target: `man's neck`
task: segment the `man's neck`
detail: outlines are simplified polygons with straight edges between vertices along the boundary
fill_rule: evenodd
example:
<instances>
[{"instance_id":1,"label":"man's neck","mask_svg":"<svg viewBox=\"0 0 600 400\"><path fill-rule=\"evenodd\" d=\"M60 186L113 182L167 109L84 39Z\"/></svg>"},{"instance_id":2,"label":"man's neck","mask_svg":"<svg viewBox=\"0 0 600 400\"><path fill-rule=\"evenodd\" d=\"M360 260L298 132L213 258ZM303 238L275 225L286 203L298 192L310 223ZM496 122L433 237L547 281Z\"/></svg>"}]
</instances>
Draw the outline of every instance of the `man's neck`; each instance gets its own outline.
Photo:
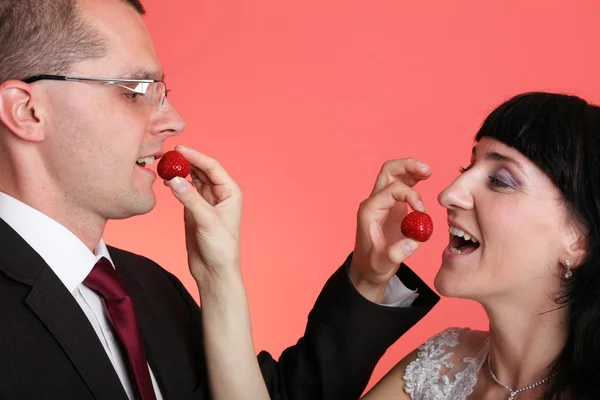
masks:
<instances>
[{"instance_id":1,"label":"man's neck","mask_svg":"<svg viewBox=\"0 0 600 400\"><path fill-rule=\"evenodd\" d=\"M98 245L103 235L106 224L106 220L64 200L54 200L47 196L37 193L33 194L26 191L12 191L5 188L0 188L0 191L14 198L44 214L63 226L70 231L85 244L90 251L94 252Z\"/></svg>"}]
</instances>

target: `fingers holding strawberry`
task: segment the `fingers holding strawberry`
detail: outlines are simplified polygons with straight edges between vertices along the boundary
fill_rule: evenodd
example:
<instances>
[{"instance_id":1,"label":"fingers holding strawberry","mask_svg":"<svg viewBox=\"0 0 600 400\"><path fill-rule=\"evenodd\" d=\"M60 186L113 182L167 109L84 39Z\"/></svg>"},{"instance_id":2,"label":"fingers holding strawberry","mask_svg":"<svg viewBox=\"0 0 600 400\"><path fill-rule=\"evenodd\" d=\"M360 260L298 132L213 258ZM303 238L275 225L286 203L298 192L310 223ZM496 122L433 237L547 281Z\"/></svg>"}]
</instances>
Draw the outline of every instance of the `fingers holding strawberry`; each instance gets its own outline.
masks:
<instances>
[{"instance_id":1,"label":"fingers holding strawberry","mask_svg":"<svg viewBox=\"0 0 600 400\"><path fill-rule=\"evenodd\" d=\"M242 203L242 194L237 184L216 160L195 150L182 146L177 146L175 151L190 163L189 172L194 181L190 182L180 176L176 176L167 182L176 197L184 206L184 216L186 232L186 241L190 270L197 282L208 279L207 274L216 274L239 269L239 237ZM168 170L180 170L172 167Z\"/></svg>"},{"instance_id":2,"label":"fingers holding strawberry","mask_svg":"<svg viewBox=\"0 0 600 400\"><path fill-rule=\"evenodd\" d=\"M431 171L429 167L413 158L389 161L384 164L378 176L372 192L369 198L362 202L357 215L357 229L355 246L349 270L350 277L357 288L364 296L373 301L380 302L388 282L395 274L400 264L418 248L418 242L414 240L414 235L404 235L401 229L402 222L408 214L408 206L424 215L425 209L420 195L413 187L419 182L429 178Z\"/></svg>"},{"instance_id":3,"label":"fingers holding strawberry","mask_svg":"<svg viewBox=\"0 0 600 400\"><path fill-rule=\"evenodd\" d=\"M404 159L390 160L384 163L379 173L372 191L371 195L375 194L383 189L393 182L400 181L409 187L413 187L420 181L428 178L431 174L431 169L424 163L414 158L408 158Z\"/></svg>"}]
</instances>

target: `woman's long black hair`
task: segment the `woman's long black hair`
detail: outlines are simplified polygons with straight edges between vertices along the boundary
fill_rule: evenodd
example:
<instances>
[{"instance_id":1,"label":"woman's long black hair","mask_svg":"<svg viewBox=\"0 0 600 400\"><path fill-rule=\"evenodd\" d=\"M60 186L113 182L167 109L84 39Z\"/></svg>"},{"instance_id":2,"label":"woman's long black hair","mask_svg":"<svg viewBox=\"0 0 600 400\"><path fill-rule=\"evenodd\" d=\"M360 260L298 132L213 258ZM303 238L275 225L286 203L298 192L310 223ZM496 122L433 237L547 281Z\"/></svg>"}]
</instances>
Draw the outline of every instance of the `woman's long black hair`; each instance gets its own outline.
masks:
<instances>
[{"instance_id":1,"label":"woman's long black hair","mask_svg":"<svg viewBox=\"0 0 600 400\"><path fill-rule=\"evenodd\" d=\"M548 374L556 374L547 385L543 400L584 399L600 399L600 107L588 103L579 97L555 93L533 92L519 95L502 104L487 117L476 136L477 142L484 137L490 137L518 150L547 174L562 193L563 199L574 217L580 222L587 236L587 253L585 259L572 270L571 278L563 278L562 287L556 298L557 303L570 309L566 344L549 369Z\"/></svg>"}]
</instances>

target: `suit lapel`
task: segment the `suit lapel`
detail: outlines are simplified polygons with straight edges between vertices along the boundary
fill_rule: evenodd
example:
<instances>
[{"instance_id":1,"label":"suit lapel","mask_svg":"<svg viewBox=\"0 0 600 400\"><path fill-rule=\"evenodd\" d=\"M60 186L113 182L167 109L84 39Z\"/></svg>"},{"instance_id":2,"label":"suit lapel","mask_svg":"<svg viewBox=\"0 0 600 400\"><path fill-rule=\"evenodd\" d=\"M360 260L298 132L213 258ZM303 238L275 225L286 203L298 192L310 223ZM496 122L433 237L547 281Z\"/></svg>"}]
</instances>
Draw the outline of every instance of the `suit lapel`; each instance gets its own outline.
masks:
<instances>
[{"instance_id":1,"label":"suit lapel","mask_svg":"<svg viewBox=\"0 0 600 400\"><path fill-rule=\"evenodd\" d=\"M98 400L127 400L127 396L107 355L89 321L73 297L47 264L16 232L0 219L0 242L10 251L0 252L0 270L11 278L32 287L24 302L46 327L71 361L90 390Z\"/></svg>"}]
</instances>

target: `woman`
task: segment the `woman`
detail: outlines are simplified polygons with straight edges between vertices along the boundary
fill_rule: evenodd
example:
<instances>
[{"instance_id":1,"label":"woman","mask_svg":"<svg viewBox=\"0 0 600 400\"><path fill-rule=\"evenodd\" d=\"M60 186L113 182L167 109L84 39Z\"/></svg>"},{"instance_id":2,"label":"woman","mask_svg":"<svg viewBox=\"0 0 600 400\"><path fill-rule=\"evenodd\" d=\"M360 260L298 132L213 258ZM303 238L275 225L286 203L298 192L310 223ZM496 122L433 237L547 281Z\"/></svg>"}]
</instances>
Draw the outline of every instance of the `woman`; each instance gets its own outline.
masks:
<instances>
[{"instance_id":1,"label":"woman","mask_svg":"<svg viewBox=\"0 0 600 400\"><path fill-rule=\"evenodd\" d=\"M430 339L398 364L363 399L547 399L600 399L600 159L600 109L576 97L549 93L530 93L515 97L492 112L478 132L471 162L454 182L439 194L438 201L447 209L450 228L450 244L444 251L442 265L435 279L435 287L442 295L474 300L482 304L489 318L489 332L478 332L467 329L449 329Z\"/></svg>"},{"instance_id":2,"label":"woman","mask_svg":"<svg viewBox=\"0 0 600 400\"><path fill-rule=\"evenodd\" d=\"M364 398L368 400L410 399L434 400L487 399L600 399L600 159L600 109L577 97L550 93L527 93L512 98L490 114L477 134L471 162L454 182L439 194L438 201L447 209L450 238L434 285L442 295L474 300L482 304L489 318L489 332L451 328L433 337L398 363ZM428 168L411 159L386 162L370 197L359 208L357 242L352 263L376 263L380 268L382 282L396 271L389 266L404 260L411 252L401 245L407 243L398 232L398 224L381 224L405 215L407 202L413 208L422 208L419 195L412 187L430 175ZM218 365L218 359L251 358L251 352L239 353L230 345L227 352L212 355L207 364ZM213 367L210 372L224 386L242 370ZM263 386L262 379L245 380L249 392ZM377 199L393 192L394 201L387 200L386 207L374 206ZM246 315L247 310L238 304L239 315ZM242 336L249 336L248 328Z\"/></svg>"}]
</instances>

